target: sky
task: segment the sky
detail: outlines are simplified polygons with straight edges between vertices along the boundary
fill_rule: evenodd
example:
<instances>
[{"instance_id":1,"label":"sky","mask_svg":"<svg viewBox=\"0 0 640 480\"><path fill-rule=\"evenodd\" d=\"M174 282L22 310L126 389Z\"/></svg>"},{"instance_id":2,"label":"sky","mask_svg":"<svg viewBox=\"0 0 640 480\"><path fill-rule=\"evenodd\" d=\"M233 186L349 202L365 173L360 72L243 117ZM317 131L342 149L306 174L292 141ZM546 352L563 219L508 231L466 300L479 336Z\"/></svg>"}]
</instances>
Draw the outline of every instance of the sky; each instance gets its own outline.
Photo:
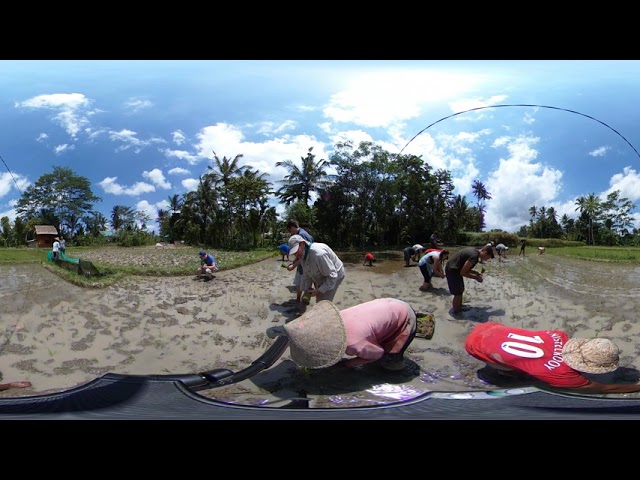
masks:
<instances>
[{"instance_id":1,"label":"sky","mask_svg":"<svg viewBox=\"0 0 640 480\"><path fill-rule=\"evenodd\" d=\"M577 217L576 198L593 193L602 198L616 190L640 207L640 60L0 60L0 158L0 215L15 220L15 205L24 190L59 165L89 180L94 194L102 199L94 207L108 218L115 204L144 211L152 218L148 229L157 231L157 209L168 209L168 197L196 189L199 176L209 171L215 153L220 159L241 156L240 163L261 171L276 190L287 171L275 163L289 159L299 165L311 146L317 160L328 159L337 143L370 141L389 152L420 155L432 168L450 170L455 187L454 194L466 196L469 204L476 204L471 187L475 179L482 182L492 197L486 202L485 230L498 229L514 233L530 221L529 207L554 207L559 216ZM640 209L634 209L635 228L640 227ZM284 204L276 209L282 216Z\"/></svg>"}]
</instances>

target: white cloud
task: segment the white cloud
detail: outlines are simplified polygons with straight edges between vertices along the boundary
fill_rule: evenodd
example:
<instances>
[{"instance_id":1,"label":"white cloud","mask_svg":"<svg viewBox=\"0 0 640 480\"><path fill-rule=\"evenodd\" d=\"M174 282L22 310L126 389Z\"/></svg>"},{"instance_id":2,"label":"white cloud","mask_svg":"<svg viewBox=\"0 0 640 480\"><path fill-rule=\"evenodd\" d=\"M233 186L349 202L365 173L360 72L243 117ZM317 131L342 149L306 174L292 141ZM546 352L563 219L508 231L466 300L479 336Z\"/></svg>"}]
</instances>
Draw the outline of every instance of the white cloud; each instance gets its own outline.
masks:
<instances>
[{"instance_id":1,"label":"white cloud","mask_svg":"<svg viewBox=\"0 0 640 480\"><path fill-rule=\"evenodd\" d=\"M536 137L520 136L515 138L507 138L503 137L494 143L494 148L506 148L508 152L508 157L499 159L499 168L491 173L484 185L493 198L487 202L486 222L488 230L496 228L512 232L517 231L520 227L529 223L530 217L528 212L531 206L539 207L544 206L549 207L551 202L556 201L561 189L562 172L553 168L537 162L538 152L534 147L540 139Z\"/></svg>"},{"instance_id":2,"label":"white cloud","mask_svg":"<svg viewBox=\"0 0 640 480\"><path fill-rule=\"evenodd\" d=\"M202 157L195 155L183 150L178 150L160 149L160 152L164 154L168 158L174 158L185 161L190 165L195 165L201 162L203 159Z\"/></svg>"},{"instance_id":3,"label":"white cloud","mask_svg":"<svg viewBox=\"0 0 640 480\"><path fill-rule=\"evenodd\" d=\"M115 195L124 195L135 196L146 193L155 192L155 187L147 183L139 182L130 187L125 187L116 183L117 177L107 177L97 184L107 193Z\"/></svg>"},{"instance_id":4,"label":"white cloud","mask_svg":"<svg viewBox=\"0 0 640 480\"><path fill-rule=\"evenodd\" d=\"M240 165L247 165L266 174L266 179L271 182L281 179L287 172L281 167L274 166L277 162L289 159L300 164L302 157L306 156L309 148L313 147L313 154L316 155L316 160L327 158L323 143L308 135L284 136L280 138L265 141L260 143L244 141L244 135L238 127L220 123L214 126L205 127L196 135L200 142L195 146L198 158L207 159L207 165L214 167L214 150L221 161L225 157L232 159L241 154Z\"/></svg>"},{"instance_id":5,"label":"white cloud","mask_svg":"<svg viewBox=\"0 0 640 480\"><path fill-rule=\"evenodd\" d=\"M71 137L75 139L77 135L89 122L88 117L90 113L87 108L91 105L91 101L82 94L78 93L70 94L49 94L36 96L22 102L15 102L16 108L42 109L53 110L57 112L52 119L64 128Z\"/></svg>"},{"instance_id":6,"label":"white cloud","mask_svg":"<svg viewBox=\"0 0 640 480\"><path fill-rule=\"evenodd\" d=\"M190 179L186 179L182 180L181 184L186 191L187 189L187 192L194 191L196 190L199 184L199 179L198 179L188 178Z\"/></svg>"},{"instance_id":7,"label":"white cloud","mask_svg":"<svg viewBox=\"0 0 640 480\"><path fill-rule=\"evenodd\" d=\"M0 173L0 198L1 198L15 190L21 193L32 184L24 177L18 174L12 174L8 172L3 172L5 173Z\"/></svg>"},{"instance_id":8,"label":"white cloud","mask_svg":"<svg viewBox=\"0 0 640 480\"><path fill-rule=\"evenodd\" d=\"M172 188L170 182L167 182L162 171L156 168L150 171L143 171L142 176L151 181L155 185L163 189L168 189Z\"/></svg>"},{"instance_id":9,"label":"white cloud","mask_svg":"<svg viewBox=\"0 0 640 480\"><path fill-rule=\"evenodd\" d=\"M257 129L257 133L268 135L272 135L281 134L286 131L290 131L295 129L297 125L296 121L288 120L276 125L274 122L261 122L261 126Z\"/></svg>"},{"instance_id":10,"label":"white cloud","mask_svg":"<svg viewBox=\"0 0 640 480\"><path fill-rule=\"evenodd\" d=\"M601 157L605 155L610 149L610 147L604 146L602 146L588 153L590 156L597 157Z\"/></svg>"},{"instance_id":11,"label":"white cloud","mask_svg":"<svg viewBox=\"0 0 640 480\"><path fill-rule=\"evenodd\" d=\"M186 136L184 134L181 130L177 130L171 133L174 142L178 145L182 145L185 141L186 140Z\"/></svg>"},{"instance_id":12,"label":"white cloud","mask_svg":"<svg viewBox=\"0 0 640 480\"><path fill-rule=\"evenodd\" d=\"M171 175L179 175L188 174L189 172L190 171L180 167L176 167L169 170L168 169L168 174Z\"/></svg>"},{"instance_id":13,"label":"white cloud","mask_svg":"<svg viewBox=\"0 0 640 480\"><path fill-rule=\"evenodd\" d=\"M126 109L130 110L134 113L150 108L154 105L150 100L145 100L132 98L125 102L124 105Z\"/></svg>"},{"instance_id":14,"label":"white cloud","mask_svg":"<svg viewBox=\"0 0 640 480\"><path fill-rule=\"evenodd\" d=\"M476 87L486 79L483 75L455 73L436 70L419 70L396 68L392 69L374 70L354 75L348 81L348 87L330 96L329 103L323 109L324 116L336 122L350 122L366 127L388 127L398 122L417 117L434 101L442 101L462 95Z\"/></svg>"},{"instance_id":15,"label":"white cloud","mask_svg":"<svg viewBox=\"0 0 640 480\"><path fill-rule=\"evenodd\" d=\"M619 189L621 198L627 198L634 203L640 200L640 175L636 170L629 166L623 167L623 172L613 175L609 181L610 187L603 195L605 199L608 194Z\"/></svg>"},{"instance_id":16,"label":"white cloud","mask_svg":"<svg viewBox=\"0 0 640 480\"><path fill-rule=\"evenodd\" d=\"M75 145L63 144L55 147L54 148L54 154L59 155L67 151L75 149Z\"/></svg>"},{"instance_id":17,"label":"white cloud","mask_svg":"<svg viewBox=\"0 0 640 480\"><path fill-rule=\"evenodd\" d=\"M479 119L486 118L486 115L490 115L491 109L484 108L494 105L501 104L506 100L507 96L505 95L495 95L485 99L473 98L460 99L448 103L453 114L474 109L482 109L475 112L475 116L469 116L459 117L467 120L472 119L476 120Z\"/></svg>"},{"instance_id":18,"label":"white cloud","mask_svg":"<svg viewBox=\"0 0 640 480\"><path fill-rule=\"evenodd\" d=\"M134 205L136 210L145 214L149 217L149 221L146 225L146 230L150 232L152 231L158 234L159 230L159 226L156 220L158 216L158 210L160 209L167 210L169 203L165 200L163 200L152 204L145 200L141 200ZM142 227L141 226L138 221L138 227Z\"/></svg>"},{"instance_id":19,"label":"white cloud","mask_svg":"<svg viewBox=\"0 0 640 480\"><path fill-rule=\"evenodd\" d=\"M164 140L158 137L153 137L148 140L142 140L138 138L136 132L127 129L123 129L119 131L109 131L109 137L112 141L121 143L122 145L118 146L115 151L118 152L133 148L135 153L140 153L143 148L155 143L166 143Z\"/></svg>"}]
</instances>

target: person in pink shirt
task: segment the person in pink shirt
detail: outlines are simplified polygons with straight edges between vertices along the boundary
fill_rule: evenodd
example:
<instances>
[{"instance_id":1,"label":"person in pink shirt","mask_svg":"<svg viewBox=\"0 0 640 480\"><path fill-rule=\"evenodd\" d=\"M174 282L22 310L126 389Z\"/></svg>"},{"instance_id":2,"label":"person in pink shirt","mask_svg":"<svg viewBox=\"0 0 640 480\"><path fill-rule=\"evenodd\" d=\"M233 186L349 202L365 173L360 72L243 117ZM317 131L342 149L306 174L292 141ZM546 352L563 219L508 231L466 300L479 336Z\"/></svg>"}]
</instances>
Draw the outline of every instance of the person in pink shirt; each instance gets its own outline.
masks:
<instances>
[{"instance_id":1,"label":"person in pink shirt","mask_svg":"<svg viewBox=\"0 0 640 480\"><path fill-rule=\"evenodd\" d=\"M640 384L613 384L601 383L582 374L603 374L615 371L619 365L619 349L611 340L604 338L569 338L567 333L557 330L529 330L506 325L496 322L485 322L474 327L465 340L464 348L473 357L484 362L499 373L511 376L515 373L524 373L553 387L574 390L587 393L628 393L640 391Z\"/></svg>"},{"instance_id":2,"label":"person in pink shirt","mask_svg":"<svg viewBox=\"0 0 640 480\"><path fill-rule=\"evenodd\" d=\"M331 302L326 300L318 302L311 310L287 324L267 329L267 335L271 338L282 336L288 336L291 359L301 367L316 369L329 367L338 364L351 368L375 362L386 370L401 370L405 368L404 352L415 337L417 325L416 313L410 305L401 300L393 298L380 298L340 310Z\"/></svg>"}]
</instances>

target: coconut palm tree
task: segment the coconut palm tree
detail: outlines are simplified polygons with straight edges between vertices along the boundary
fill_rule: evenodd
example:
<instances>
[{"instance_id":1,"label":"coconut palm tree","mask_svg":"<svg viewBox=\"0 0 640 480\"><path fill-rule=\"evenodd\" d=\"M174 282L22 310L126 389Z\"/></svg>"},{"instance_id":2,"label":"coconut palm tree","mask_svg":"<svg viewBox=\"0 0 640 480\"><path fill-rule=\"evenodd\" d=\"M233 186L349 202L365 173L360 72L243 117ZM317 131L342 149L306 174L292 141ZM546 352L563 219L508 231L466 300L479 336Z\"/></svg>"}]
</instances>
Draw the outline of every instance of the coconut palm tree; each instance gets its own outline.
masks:
<instances>
[{"instance_id":1,"label":"coconut palm tree","mask_svg":"<svg viewBox=\"0 0 640 480\"><path fill-rule=\"evenodd\" d=\"M479 232L485 227L484 215L486 210L486 200L490 200L492 198L491 194L487 190L484 184L478 180L474 180L472 184L472 190L474 195L477 199L477 207L479 214Z\"/></svg>"},{"instance_id":2,"label":"coconut palm tree","mask_svg":"<svg viewBox=\"0 0 640 480\"><path fill-rule=\"evenodd\" d=\"M279 181L283 186L276 191L276 195L288 206L296 201L300 201L307 206L309 206L311 192L316 192L327 187L329 183L327 176L326 168L329 164L329 160L321 160L315 161L316 156L312 154L313 147L309 147L306 157L301 157L301 167L299 167L291 160L280 161L276 163L276 167L284 167L288 172L284 179Z\"/></svg>"},{"instance_id":3,"label":"coconut palm tree","mask_svg":"<svg viewBox=\"0 0 640 480\"><path fill-rule=\"evenodd\" d=\"M182 207L183 201L180 195L176 194L168 196L169 208L169 209L173 215L180 211Z\"/></svg>"},{"instance_id":4,"label":"coconut palm tree","mask_svg":"<svg viewBox=\"0 0 640 480\"><path fill-rule=\"evenodd\" d=\"M576 199L575 203L577 206L575 210L580 212L581 214L586 213L588 220L588 244L594 244L595 241L593 231L594 224L598 219L601 209L601 203L599 198L593 192L586 196L581 196Z\"/></svg>"},{"instance_id":5,"label":"coconut palm tree","mask_svg":"<svg viewBox=\"0 0 640 480\"><path fill-rule=\"evenodd\" d=\"M121 229L133 226L135 222L134 215L134 210L130 207L119 205L117 205L112 208L111 215L111 225L113 229L117 232Z\"/></svg>"}]
</instances>

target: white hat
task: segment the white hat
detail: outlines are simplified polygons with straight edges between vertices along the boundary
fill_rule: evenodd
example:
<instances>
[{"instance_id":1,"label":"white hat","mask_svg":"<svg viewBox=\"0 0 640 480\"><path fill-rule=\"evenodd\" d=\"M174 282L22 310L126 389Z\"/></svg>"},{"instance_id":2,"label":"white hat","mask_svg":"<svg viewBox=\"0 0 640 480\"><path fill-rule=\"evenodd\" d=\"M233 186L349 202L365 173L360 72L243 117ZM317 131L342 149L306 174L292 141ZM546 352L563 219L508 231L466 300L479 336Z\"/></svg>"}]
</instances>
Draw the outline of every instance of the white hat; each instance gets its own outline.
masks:
<instances>
[{"instance_id":1,"label":"white hat","mask_svg":"<svg viewBox=\"0 0 640 480\"><path fill-rule=\"evenodd\" d=\"M316 369L328 367L338 363L344 356L347 342L345 325L338 309L332 302L325 300L319 302L307 313L284 325L267 329L266 333L271 338L278 336L287 336L289 340L290 355L292 360L301 367Z\"/></svg>"},{"instance_id":2,"label":"white hat","mask_svg":"<svg viewBox=\"0 0 640 480\"><path fill-rule=\"evenodd\" d=\"M598 374L611 372L617 369L619 365L619 349L611 340L604 338L596 338L590 339L577 338L568 340L563 349L562 354L564 362L570 367L578 371L587 373Z\"/></svg>"},{"instance_id":3,"label":"white hat","mask_svg":"<svg viewBox=\"0 0 640 480\"><path fill-rule=\"evenodd\" d=\"M306 241L301 235L296 234L294 235L293 235L289 238L288 243L290 249L289 251L289 255L295 255L299 248L299 243L303 241L307 242Z\"/></svg>"}]
</instances>

